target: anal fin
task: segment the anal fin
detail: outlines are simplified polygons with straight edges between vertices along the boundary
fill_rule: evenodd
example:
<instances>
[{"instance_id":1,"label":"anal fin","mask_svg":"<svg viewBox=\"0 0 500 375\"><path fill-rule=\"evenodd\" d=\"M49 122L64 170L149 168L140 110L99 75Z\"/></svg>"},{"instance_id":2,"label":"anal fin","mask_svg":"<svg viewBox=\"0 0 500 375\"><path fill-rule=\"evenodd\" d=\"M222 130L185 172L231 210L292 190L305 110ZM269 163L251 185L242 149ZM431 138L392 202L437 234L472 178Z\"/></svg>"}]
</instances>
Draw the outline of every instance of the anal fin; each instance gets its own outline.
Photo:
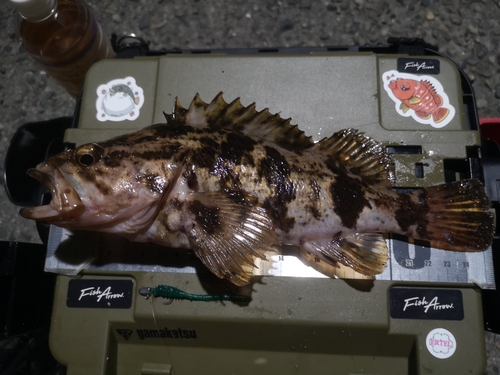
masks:
<instances>
[{"instance_id":1,"label":"anal fin","mask_svg":"<svg viewBox=\"0 0 500 375\"><path fill-rule=\"evenodd\" d=\"M422 111L417 111L415 112L418 117L422 119L427 120L431 118L431 115L429 113Z\"/></svg>"},{"instance_id":2,"label":"anal fin","mask_svg":"<svg viewBox=\"0 0 500 375\"><path fill-rule=\"evenodd\" d=\"M271 219L267 217L265 210L253 204L250 197L241 197L241 193L223 192L195 193L189 206L193 219L191 226L186 229L191 246L198 258L219 278L226 279L239 286L248 284L253 274L255 258L265 259L265 253L270 251L275 253L278 242Z\"/></svg>"},{"instance_id":3,"label":"anal fin","mask_svg":"<svg viewBox=\"0 0 500 375\"><path fill-rule=\"evenodd\" d=\"M353 270L353 269L338 262L331 262L331 259L325 259L306 249L302 247L299 250L299 258L301 262L317 271L322 274L326 276L331 278L350 279L373 279L373 276L367 276Z\"/></svg>"},{"instance_id":4,"label":"anal fin","mask_svg":"<svg viewBox=\"0 0 500 375\"><path fill-rule=\"evenodd\" d=\"M317 270L330 276L334 275L343 278L363 278L361 275L372 277L381 273L385 269L388 258L388 249L384 237L378 233L359 233L352 236L338 239L318 240L307 241L302 244L301 251L301 258L306 260L309 266L311 258L316 263L324 262L327 265L315 265Z\"/></svg>"}]
</instances>

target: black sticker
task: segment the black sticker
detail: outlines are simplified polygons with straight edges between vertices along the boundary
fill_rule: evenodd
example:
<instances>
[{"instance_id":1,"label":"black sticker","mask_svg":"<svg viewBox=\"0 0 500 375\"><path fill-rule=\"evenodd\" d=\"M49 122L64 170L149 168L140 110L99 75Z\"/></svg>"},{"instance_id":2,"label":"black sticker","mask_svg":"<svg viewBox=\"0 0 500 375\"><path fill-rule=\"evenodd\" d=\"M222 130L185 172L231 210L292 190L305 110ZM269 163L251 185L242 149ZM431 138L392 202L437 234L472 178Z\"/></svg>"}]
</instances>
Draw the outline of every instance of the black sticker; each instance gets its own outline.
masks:
<instances>
[{"instance_id":1,"label":"black sticker","mask_svg":"<svg viewBox=\"0 0 500 375\"><path fill-rule=\"evenodd\" d=\"M67 299L67 306L73 308L100 308L127 309L131 307L132 303L133 280L115 280L93 279L74 279L69 281Z\"/></svg>"},{"instance_id":2,"label":"black sticker","mask_svg":"<svg viewBox=\"0 0 500 375\"><path fill-rule=\"evenodd\" d=\"M463 320L464 316L462 293L460 290L434 289L428 289L406 288L395 287L390 290L390 314L392 318L399 319L421 319L444 320Z\"/></svg>"},{"instance_id":3,"label":"black sticker","mask_svg":"<svg viewBox=\"0 0 500 375\"><path fill-rule=\"evenodd\" d=\"M440 61L436 59L407 58L397 58L397 68L398 72L417 74L429 74L436 75L440 73Z\"/></svg>"}]
</instances>

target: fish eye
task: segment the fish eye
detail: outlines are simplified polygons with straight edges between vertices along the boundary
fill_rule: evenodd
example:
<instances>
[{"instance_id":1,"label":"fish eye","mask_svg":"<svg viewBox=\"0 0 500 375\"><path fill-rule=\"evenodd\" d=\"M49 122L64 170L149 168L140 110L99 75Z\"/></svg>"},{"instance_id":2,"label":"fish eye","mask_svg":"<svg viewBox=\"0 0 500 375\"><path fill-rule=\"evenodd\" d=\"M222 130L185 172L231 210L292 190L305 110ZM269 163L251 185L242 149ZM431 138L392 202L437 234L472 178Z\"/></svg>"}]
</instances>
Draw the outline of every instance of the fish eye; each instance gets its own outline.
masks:
<instances>
[{"instance_id":1,"label":"fish eye","mask_svg":"<svg viewBox=\"0 0 500 375\"><path fill-rule=\"evenodd\" d=\"M79 163L88 167L89 166L90 166L94 163L94 159L93 155L89 154L84 154L80 156L79 157Z\"/></svg>"},{"instance_id":2,"label":"fish eye","mask_svg":"<svg viewBox=\"0 0 500 375\"><path fill-rule=\"evenodd\" d=\"M89 145L85 145L75 150L74 154L74 158L78 165L82 167L89 167L100 160L101 156L103 152L102 148L96 144L91 144Z\"/></svg>"},{"instance_id":3,"label":"fish eye","mask_svg":"<svg viewBox=\"0 0 500 375\"><path fill-rule=\"evenodd\" d=\"M409 89L405 83L402 83L400 88L401 88L402 91L408 91Z\"/></svg>"}]
</instances>

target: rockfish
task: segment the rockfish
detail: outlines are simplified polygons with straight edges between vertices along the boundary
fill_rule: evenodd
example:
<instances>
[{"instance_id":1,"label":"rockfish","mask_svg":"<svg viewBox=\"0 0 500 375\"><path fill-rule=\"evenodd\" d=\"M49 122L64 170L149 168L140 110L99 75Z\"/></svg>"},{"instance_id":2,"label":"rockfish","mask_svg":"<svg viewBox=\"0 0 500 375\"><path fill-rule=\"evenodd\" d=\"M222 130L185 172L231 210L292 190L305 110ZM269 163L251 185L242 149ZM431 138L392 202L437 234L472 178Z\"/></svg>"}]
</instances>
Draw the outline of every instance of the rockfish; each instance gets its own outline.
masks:
<instances>
[{"instance_id":1,"label":"rockfish","mask_svg":"<svg viewBox=\"0 0 500 375\"><path fill-rule=\"evenodd\" d=\"M152 242L169 247L191 249L214 274L237 285L245 285L250 281L255 260L280 245L296 245L305 260L314 256L327 267L338 267L341 263L365 275L375 275L383 271L388 259L388 251L383 234L391 232L429 242L433 247L457 251L479 251L487 249L493 238L494 226L489 201L480 182L476 180L462 180L403 194L392 191L393 164L381 144L353 129L342 130L316 143L289 121L267 110L255 111L255 103L245 108L238 99L228 104L219 93L209 105L197 95L186 110L176 100L172 115L166 115L166 123L154 125L107 141L87 144L52 157L27 172L52 191L52 201L47 205L25 209L20 213L26 218L44 221L65 228L116 233L136 242Z\"/></svg>"}]
</instances>

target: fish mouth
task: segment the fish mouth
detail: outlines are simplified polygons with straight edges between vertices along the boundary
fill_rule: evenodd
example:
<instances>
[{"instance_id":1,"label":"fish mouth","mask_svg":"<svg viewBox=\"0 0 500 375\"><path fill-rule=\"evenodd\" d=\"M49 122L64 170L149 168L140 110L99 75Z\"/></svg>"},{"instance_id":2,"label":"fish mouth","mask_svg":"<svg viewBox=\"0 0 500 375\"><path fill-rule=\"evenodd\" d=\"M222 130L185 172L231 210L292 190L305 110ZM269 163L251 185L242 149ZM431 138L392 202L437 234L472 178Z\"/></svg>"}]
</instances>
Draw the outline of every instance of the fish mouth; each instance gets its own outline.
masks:
<instances>
[{"instance_id":1,"label":"fish mouth","mask_svg":"<svg viewBox=\"0 0 500 375\"><path fill-rule=\"evenodd\" d=\"M70 222L82 215L85 210L85 208L78 194L71 184L58 169L52 168L45 164L33 169L28 169L27 174L37 180L51 192L52 198L49 204L41 206L25 208L21 210L21 216L27 219L31 219L43 221L56 224L66 222ZM40 169L47 169L47 172Z\"/></svg>"}]
</instances>

